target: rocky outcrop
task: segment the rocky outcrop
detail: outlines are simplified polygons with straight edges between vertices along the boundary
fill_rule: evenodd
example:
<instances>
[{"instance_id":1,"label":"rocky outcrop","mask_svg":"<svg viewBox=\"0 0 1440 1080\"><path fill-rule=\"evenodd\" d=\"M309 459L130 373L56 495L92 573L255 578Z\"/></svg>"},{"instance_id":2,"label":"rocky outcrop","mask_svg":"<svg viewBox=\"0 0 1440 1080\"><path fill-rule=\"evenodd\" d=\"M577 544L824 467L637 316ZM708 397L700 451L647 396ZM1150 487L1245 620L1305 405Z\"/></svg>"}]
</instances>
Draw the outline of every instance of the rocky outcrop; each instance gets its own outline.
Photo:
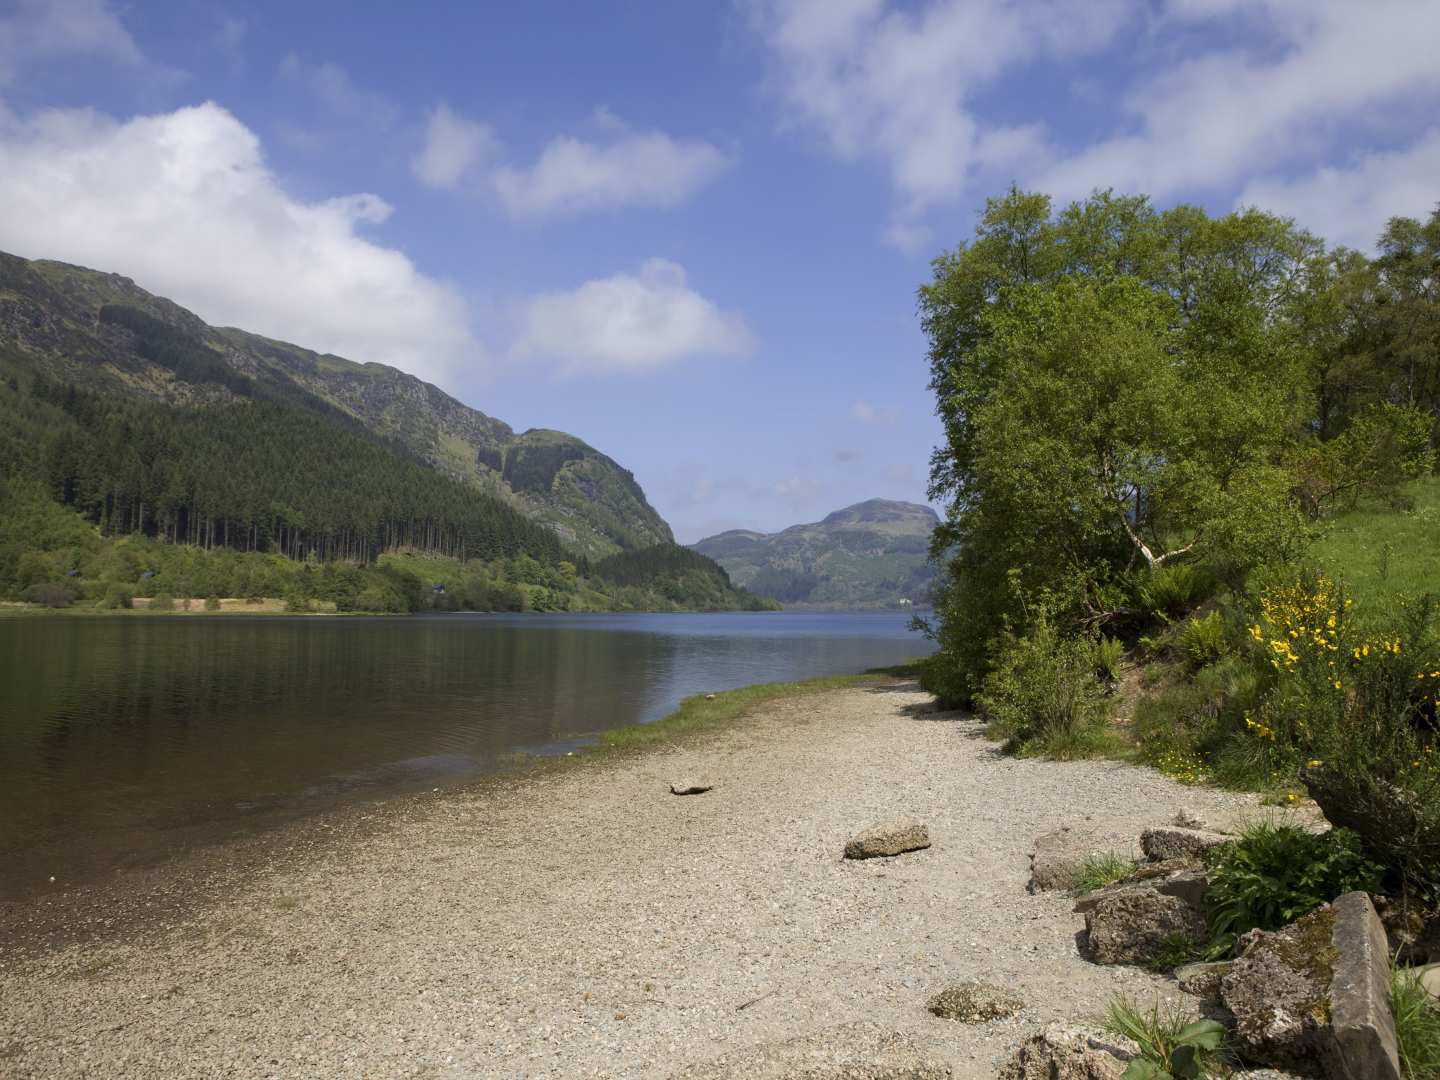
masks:
<instances>
[{"instance_id":1,"label":"rocky outcrop","mask_svg":"<svg viewBox=\"0 0 1440 1080\"><path fill-rule=\"evenodd\" d=\"M969 1023L983 1023L1013 1016L1025 1006L1023 1001L1003 988L986 983L973 981L959 983L948 986L932 997L927 1004L928 1010L939 1018Z\"/></svg>"},{"instance_id":2,"label":"rocky outcrop","mask_svg":"<svg viewBox=\"0 0 1440 1080\"><path fill-rule=\"evenodd\" d=\"M1136 1048L1126 1040L1111 1037L1099 1038L1082 1030L1056 1025L1026 1040L998 1074L999 1080L1121 1080L1129 1061L1136 1056Z\"/></svg>"},{"instance_id":3,"label":"rocky outcrop","mask_svg":"<svg viewBox=\"0 0 1440 1080\"><path fill-rule=\"evenodd\" d=\"M1147 858L1154 861L1162 861L1181 858L1203 859L1208 851L1231 841L1233 838L1221 833L1206 830L1169 826L1148 829L1141 835L1141 848Z\"/></svg>"},{"instance_id":4,"label":"rocky outcrop","mask_svg":"<svg viewBox=\"0 0 1440 1080\"><path fill-rule=\"evenodd\" d=\"M672 1080L946 1080L953 1075L948 1065L912 1037L868 1022L856 1022L818 1031L801 1037L764 1043L672 1073Z\"/></svg>"},{"instance_id":5,"label":"rocky outcrop","mask_svg":"<svg viewBox=\"0 0 1440 1080\"><path fill-rule=\"evenodd\" d=\"M1085 914L1087 948L1093 960L1103 964L1130 964L1155 967L1175 962L1172 957L1192 950L1206 940L1208 925L1204 912L1182 896L1166 894L1153 885L1141 884L1106 891Z\"/></svg>"},{"instance_id":6,"label":"rocky outcrop","mask_svg":"<svg viewBox=\"0 0 1440 1080\"><path fill-rule=\"evenodd\" d=\"M1389 972L1384 931L1367 894L1355 892L1344 896L1277 932L1253 931L1242 938L1242 954L1221 982L1221 1000L1235 1017L1234 1047L1244 1058L1311 1076L1365 1077L1369 1080L1396 1080L1400 1078L1393 1020L1389 1008Z\"/></svg>"},{"instance_id":7,"label":"rocky outcrop","mask_svg":"<svg viewBox=\"0 0 1440 1080\"><path fill-rule=\"evenodd\" d=\"M911 851L927 848L931 845L926 824L914 818L901 817L884 821L871 826L851 838L844 847L844 857L848 859L865 859L877 857L890 857Z\"/></svg>"}]
</instances>

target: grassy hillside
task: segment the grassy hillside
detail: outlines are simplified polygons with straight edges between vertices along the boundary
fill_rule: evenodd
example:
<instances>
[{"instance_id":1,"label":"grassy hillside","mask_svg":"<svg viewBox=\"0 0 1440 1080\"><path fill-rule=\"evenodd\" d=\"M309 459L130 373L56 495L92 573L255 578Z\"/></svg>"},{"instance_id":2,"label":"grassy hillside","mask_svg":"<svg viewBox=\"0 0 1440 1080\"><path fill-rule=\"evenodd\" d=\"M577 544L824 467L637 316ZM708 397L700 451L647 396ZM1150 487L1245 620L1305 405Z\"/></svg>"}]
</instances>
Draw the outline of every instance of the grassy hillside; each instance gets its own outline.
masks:
<instances>
[{"instance_id":1,"label":"grassy hillside","mask_svg":"<svg viewBox=\"0 0 1440 1080\"><path fill-rule=\"evenodd\" d=\"M1440 477L1429 477L1415 482L1405 490L1401 506L1369 505L1336 516L1315 549L1315 559L1327 572L1346 586L1362 609L1381 611L1398 596L1418 597L1426 592L1440 592Z\"/></svg>"}]
</instances>

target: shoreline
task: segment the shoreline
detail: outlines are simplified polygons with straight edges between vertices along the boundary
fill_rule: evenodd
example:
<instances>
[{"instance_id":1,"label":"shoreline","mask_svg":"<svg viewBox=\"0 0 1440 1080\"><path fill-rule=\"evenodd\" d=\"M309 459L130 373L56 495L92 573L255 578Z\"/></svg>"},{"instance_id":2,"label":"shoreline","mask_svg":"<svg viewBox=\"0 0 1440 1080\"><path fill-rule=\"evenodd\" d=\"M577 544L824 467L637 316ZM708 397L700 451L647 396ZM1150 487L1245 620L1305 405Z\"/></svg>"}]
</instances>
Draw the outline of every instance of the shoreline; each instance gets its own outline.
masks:
<instances>
[{"instance_id":1,"label":"shoreline","mask_svg":"<svg viewBox=\"0 0 1440 1080\"><path fill-rule=\"evenodd\" d=\"M1135 970L1099 968L1076 956L1069 896L1025 892L1033 836L1076 820L1131 838L1185 804L1226 819L1256 806L1253 797L1184 787L1147 770L1109 761L1062 763L1002 758L968 717L936 712L929 696L893 673L778 684L692 699L645 735L449 789L347 808L85 890L34 902L24 926L7 904L0 967L8 992L0 1018L0 1059L19 1076L100 1072L109 1075L329 1075L339 1072L453 1075L656 1076L760 1040L873 1018L933 1043L961 1077L986 1077L1026 1034L1050 1021L1088 1016L1111 992L1164 993L1167 980ZM987 975L1018 989L1028 1006L1016 1020L976 1027L936 1020L923 1010L926 996L951 979ZM898 811L929 821L934 847L897 859L845 864L838 849L854 830ZM705 796L670 796L668 780L698 772L717 783Z\"/></svg>"}]
</instances>

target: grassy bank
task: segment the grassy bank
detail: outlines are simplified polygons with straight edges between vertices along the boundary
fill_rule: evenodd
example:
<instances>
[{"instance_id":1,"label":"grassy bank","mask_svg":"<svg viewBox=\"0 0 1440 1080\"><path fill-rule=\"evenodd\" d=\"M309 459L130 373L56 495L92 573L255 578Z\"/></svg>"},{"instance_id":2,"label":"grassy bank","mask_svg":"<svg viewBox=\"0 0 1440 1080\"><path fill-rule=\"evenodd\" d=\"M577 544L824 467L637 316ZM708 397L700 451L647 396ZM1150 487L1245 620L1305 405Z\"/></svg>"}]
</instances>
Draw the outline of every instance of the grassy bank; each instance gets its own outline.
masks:
<instances>
[{"instance_id":1,"label":"grassy bank","mask_svg":"<svg viewBox=\"0 0 1440 1080\"><path fill-rule=\"evenodd\" d=\"M673 712L655 722L629 725L600 733L593 744L583 749L585 756L640 750L675 741L734 722L761 706L784 700L796 699L828 691L882 684L900 679L917 678L923 661L916 660L896 666L872 669L861 674L823 677L803 681L766 683L710 694L698 694L685 698Z\"/></svg>"}]
</instances>

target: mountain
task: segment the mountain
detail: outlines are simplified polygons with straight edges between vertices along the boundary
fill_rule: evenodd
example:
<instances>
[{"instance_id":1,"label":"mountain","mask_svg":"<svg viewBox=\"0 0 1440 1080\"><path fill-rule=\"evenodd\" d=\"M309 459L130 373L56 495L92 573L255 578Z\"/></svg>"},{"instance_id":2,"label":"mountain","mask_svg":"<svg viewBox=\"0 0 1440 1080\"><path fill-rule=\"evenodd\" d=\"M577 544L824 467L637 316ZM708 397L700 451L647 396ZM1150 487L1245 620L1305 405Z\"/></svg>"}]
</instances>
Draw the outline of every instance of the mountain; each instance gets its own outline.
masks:
<instances>
[{"instance_id":1,"label":"mountain","mask_svg":"<svg viewBox=\"0 0 1440 1080\"><path fill-rule=\"evenodd\" d=\"M930 535L939 520L929 506L876 498L836 511L818 523L796 525L774 534L736 529L701 540L690 547L722 565L736 585L791 605L842 606L890 606L905 600L920 602L928 599L934 573L927 556Z\"/></svg>"},{"instance_id":2,"label":"mountain","mask_svg":"<svg viewBox=\"0 0 1440 1080\"><path fill-rule=\"evenodd\" d=\"M32 261L0 253L0 347L54 382L105 395L183 405L221 405L260 401L302 409L350 426L403 451L443 475L504 502L553 530L569 550L592 559L674 541L670 528L650 505L631 473L578 438L562 432L536 429L517 434L509 425L465 405L434 386L394 368L375 363L359 363L232 328L213 327L172 301L150 294L125 277L52 261Z\"/></svg>"}]
</instances>

